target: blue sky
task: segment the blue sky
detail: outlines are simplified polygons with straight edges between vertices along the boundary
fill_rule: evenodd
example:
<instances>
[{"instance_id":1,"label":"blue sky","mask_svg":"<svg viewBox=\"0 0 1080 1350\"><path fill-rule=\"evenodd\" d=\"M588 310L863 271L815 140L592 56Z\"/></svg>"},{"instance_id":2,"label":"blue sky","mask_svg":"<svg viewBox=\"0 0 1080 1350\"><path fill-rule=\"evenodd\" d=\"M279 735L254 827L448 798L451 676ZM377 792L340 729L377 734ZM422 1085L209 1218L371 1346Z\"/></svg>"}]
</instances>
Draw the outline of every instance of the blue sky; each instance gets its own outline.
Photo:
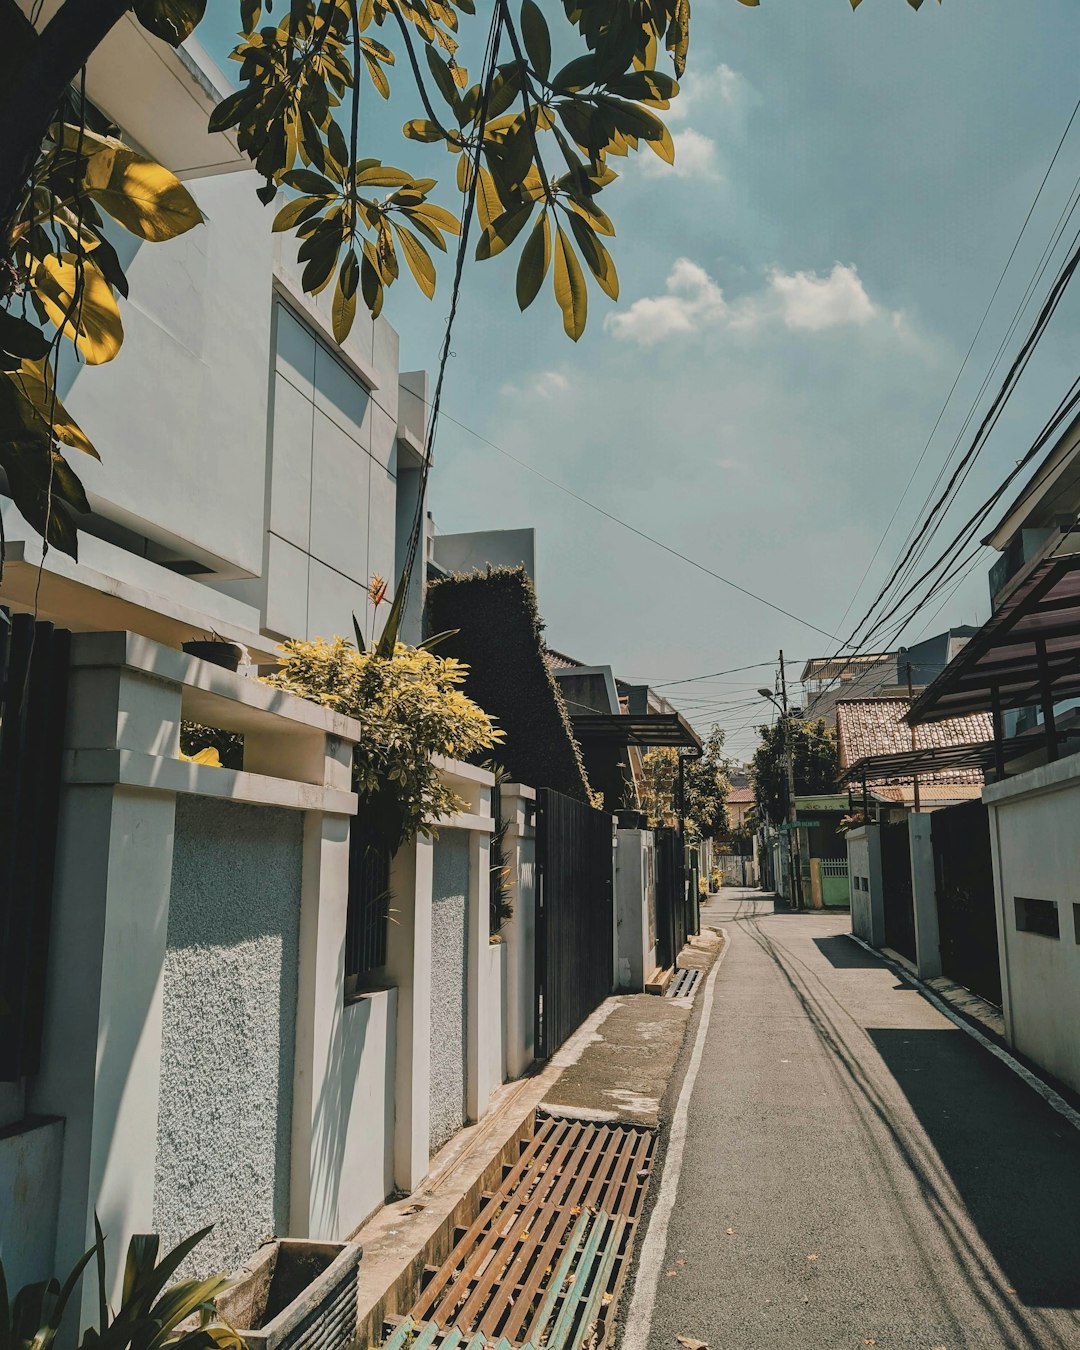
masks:
<instances>
[{"instance_id":1,"label":"blue sky","mask_svg":"<svg viewBox=\"0 0 1080 1350\"><path fill-rule=\"evenodd\" d=\"M911 12L903 0L867 0L852 14L846 0L766 0L754 10L728 0L696 0L689 72L671 115L678 156L669 170L647 151L619 167L623 178L604 195L619 234L612 244L623 290L617 306L593 289L588 330L578 345L567 340L549 294L521 316L513 296L513 260L476 264L468 270L443 406L463 426L642 530L830 633L847 633L883 579L968 413L1080 170L1080 118L1073 128L919 473L850 613L843 617L929 435L1077 98L1075 0L945 0ZM430 504L443 531L534 525L538 536L538 596L553 647L658 683L774 658L780 645L795 662L831 649L826 637L745 597L592 511L447 419L440 428ZM957 523L1015 463L1073 377L1080 297L1067 297L1009 409L957 501ZM767 668L683 687L685 709L703 730L716 719L739 754L753 748L753 688L772 679ZM441 150L420 165L398 133L402 119L419 113L399 73L401 91L388 109L365 97L365 153L448 177L440 200L453 208L452 161ZM448 276L430 305L403 281L391 293L385 314L401 334L403 367L434 366L443 324ZM910 626L908 638L987 617L986 558L939 610L935 602ZM219 0L202 39L220 57L234 0ZM555 25L562 4L544 0Z\"/></svg>"}]
</instances>

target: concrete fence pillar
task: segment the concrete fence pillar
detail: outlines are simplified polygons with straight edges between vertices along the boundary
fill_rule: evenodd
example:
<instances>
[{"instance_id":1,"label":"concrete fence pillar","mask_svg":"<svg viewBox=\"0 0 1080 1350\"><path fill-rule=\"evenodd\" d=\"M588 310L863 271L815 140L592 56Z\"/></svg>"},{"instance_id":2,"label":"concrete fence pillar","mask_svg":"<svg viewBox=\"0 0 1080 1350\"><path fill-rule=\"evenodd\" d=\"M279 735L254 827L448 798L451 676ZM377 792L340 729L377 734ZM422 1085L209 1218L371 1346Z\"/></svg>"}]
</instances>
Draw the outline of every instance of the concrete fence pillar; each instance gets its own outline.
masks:
<instances>
[{"instance_id":1,"label":"concrete fence pillar","mask_svg":"<svg viewBox=\"0 0 1080 1350\"><path fill-rule=\"evenodd\" d=\"M398 851L391 865L390 889L395 903L388 934L386 970L391 983L397 987L395 1093L394 1176L396 1186L409 1193L417 1187L428 1171L430 1139L430 1080L433 842L421 835Z\"/></svg>"},{"instance_id":2,"label":"concrete fence pillar","mask_svg":"<svg viewBox=\"0 0 1080 1350\"><path fill-rule=\"evenodd\" d=\"M31 1111L65 1118L55 1262L64 1275L94 1240L95 1210L108 1237L110 1295L117 1296L127 1236L153 1230L164 977L176 804L174 793L119 785L118 763L124 752L175 753L181 706L180 688L131 670L79 665L80 639L75 639L70 687L65 784L61 797L40 1073L32 1084ZM86 1277L81 1295L84 1320L97 1317L95 1281Z\"/></svg>"},{"instance_id":3,"label":"concrete fence pillar","mask_svg":"<svg viewBox=\"0 0 1080 1350\"><path fill-rule=\"evenodd\" d=\"M942 974L939 934L935 869L931 831L932 819L929 814L913 813L908 817L917 968L918 974L925 979L934 978Z\"/></svg>"},{"instance_id":4,"label":"concrete fence pillar","mask_svg":"<svg viewBox=\"0 0 1080 1350\"><path fill-rule=\"evenodd\" d=\"M516 1079L526 1072L535 1059L535 971L536 949L535 790L521 784L503 784L502 789L502 818L508 822L504 838L512 914L502 928L501 935L507 950L504 996L504 1028L505 1072L507 1079Z\"/></svg>"},{"instance_id":5,"label":"concrete fence pillar","mask_svg":"<svg viewBox=\"0 0 1080 1350\"><path fill-rule=\"evenodd\" d=\"M884 898L881 860L880 827L875 825L865 825L847 832L846 837L851 895L852 932L874 947L883 947L885 943Z\"/></svg>"}]
</instances>

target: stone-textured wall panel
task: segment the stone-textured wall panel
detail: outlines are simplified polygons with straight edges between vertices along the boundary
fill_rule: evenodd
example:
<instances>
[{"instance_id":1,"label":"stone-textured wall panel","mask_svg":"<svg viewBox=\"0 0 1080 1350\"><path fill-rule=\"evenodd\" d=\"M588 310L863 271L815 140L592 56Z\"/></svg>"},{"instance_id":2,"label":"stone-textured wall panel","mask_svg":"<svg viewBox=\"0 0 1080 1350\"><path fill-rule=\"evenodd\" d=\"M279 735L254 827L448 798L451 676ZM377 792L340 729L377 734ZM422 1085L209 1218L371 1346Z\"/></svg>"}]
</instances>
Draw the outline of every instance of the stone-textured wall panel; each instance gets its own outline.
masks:
<instances>
[{"instance_id":1,"label":"stone-textured wall panel","mask_svg":"<svg viewBox=\"0 0 1080 1350\"><path fill-rule=\"evenodd\" d=\"M199 1275L239 1266L264 1238L287 1230L302 857L302 814L186 796L178 798L164 989L161 1086L155 1195L155 1226L167 1247L206 1223L215 1227L181 1270Z\"/></svg>"},{"instance_id":2,"label":"stone-textured wall panel","mask_svg":"<svg viewBox=\"0 0 1080 1350\"><path fill-rule=\"evenodd\" d=\"M430 1044L430 1146L433 1153L451 1138L466 1121L467 1059L468 941L469 838L466 831L444 829L434 847L433 870L431 1037Z\"/></svg>"}]
</instances>

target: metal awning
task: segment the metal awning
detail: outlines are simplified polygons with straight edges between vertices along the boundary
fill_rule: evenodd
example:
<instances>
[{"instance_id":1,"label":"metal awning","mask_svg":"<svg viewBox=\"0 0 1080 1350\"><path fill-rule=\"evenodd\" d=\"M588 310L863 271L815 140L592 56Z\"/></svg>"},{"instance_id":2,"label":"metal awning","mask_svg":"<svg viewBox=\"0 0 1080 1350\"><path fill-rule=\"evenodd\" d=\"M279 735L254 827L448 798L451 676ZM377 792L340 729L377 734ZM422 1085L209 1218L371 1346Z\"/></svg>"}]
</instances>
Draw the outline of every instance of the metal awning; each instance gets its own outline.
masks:
<instances>
[{"instance_id":1,"label":"metal awning","mask_svg":"<svg viewBox=\"0 0 1080 1350\"><path fill-rule=\"evenodd\" d=\"M852 763L841 775L838 781L844 784L860 784L864 779L869 783L904 783L923 777L966 770L984 770L994 764L994 741L986 741L952 746L928 746L890 754L864 757Z\"/></svg>"},{"instance_id":2,"label":"metal awning","mask_svg":"<svg viewBox=\"0 0 1080 1350\"><path fill-rule=\"evenodd\" d=\"M703 753L702 741L693 728L681 714L643 714L590 713L571 716L571 724L574 735L580 742L605 743L646 748L659 747L687 748L695 752L695 758Z\"/></svg>"},{"instance_id":3,"label":"metal awning","mask_svg":"<svg viewBox=\"0 0 1080 1350\"><path fill-rule=\"evenodd\" d=\"M913 725L989 710L994 716L999 740L1002 711L1039 705L1044 709L1049 746L1054 753L1053 704L1080 696L1080 553L1047 558L1027 578L936 679L913 703L906 720Z\"/></svg>"}]
</instances>

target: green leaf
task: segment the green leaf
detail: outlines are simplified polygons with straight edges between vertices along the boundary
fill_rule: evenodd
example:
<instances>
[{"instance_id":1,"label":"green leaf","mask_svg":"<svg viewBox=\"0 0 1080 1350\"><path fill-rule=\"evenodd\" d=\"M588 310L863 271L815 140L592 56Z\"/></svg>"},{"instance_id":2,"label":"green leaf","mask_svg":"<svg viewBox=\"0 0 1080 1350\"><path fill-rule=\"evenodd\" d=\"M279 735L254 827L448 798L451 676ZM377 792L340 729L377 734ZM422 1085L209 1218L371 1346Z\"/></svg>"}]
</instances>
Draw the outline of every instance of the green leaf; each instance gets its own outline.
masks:
<instances>
[{"instance_id":1,"label":"green leaf","mask_svg":"<svg viewBox=\"0 0 1080 1350\"><path fill-rule=\"evenodd\" d=\"M206 7L206 0L135 0L133 8L140 23L156 36L174 47L178 47L187 39L202 20Z\"/></svg>"},{"instance_id":2,"label":"green leaf","mask_svg":"<svg viewBox=\"0 0 1080 1350\"><path fill-rule=\"evenodd\" d=\"M436 274L433 262L420 240L405 226L395 221L394 226L408 267L422 292L430 299L434 296L436 285Z\"/></svg>"},{"instance_id":3,"label":"green leaf","mask_svg":"<svg viewBox=\"0 0 1080 1350\"><path fill-rule=\"evenodd\" d=\"M519 307L523 311L533 302L544 280L550 263L551 251L550 223L546 209L537 221L524 246L519 261L516 279L516 295Z\"/></svg>"},{"instance_id":4,"label":"green leaf","mask_svg":"<svg viewBox=\"0 0 1080 1350\"><path fill-rule=\"evenodd\" d=\"M462 104L451 72L447 64L442 60L431 46L426 46L425 53L428 65L435 83L447 104L452 108L456 117L462 111Z\"/></svg>"},{"instance_id":5,"label":"green leaf","mask_svg":"<svg viewBox=\"0 0 1080 1350\"><path fill-rule=\"evenodd\" d=\"M605 247L596 236L585 219L574 213L570 213L568 217L571 228L586 263L600 286L612 300L617 300L619 295L619 283L613 260Z\"/></svg>"},{"instance_id":6,"label":"green leaf","mask_svg":"<svg viewBox=\"0 0 1080 1350\"><path fill-rule=\"evenodd\" d=\"M47 354L50 345L47 337L36 325L4 309L0 309L0 369L15 369L23 359L39 360ZM14 359L4 362L4 354Z\"/></svg>"},{"instance_id":7,"label":"green leaf","mask_svg":"<svg viewBox=\"0 0 1080 1350\"><path fill-rule=\"evenodd\" d=\"M568 336L577 341L585 329L587 316L587 292L583 273L569 240L561 226L557 226L556 233L554 267L554 293L563 314L564 328Z\"/></svg>"},{"instance_id":8,"label":"green leaf","mask_svg":"<svg viewBox=\"0 0 1080 1350\"><path fill-rule=\"evenodd\" d=\"M496 218L482 235L477 245L476 254L477 259L481 260L493 257L505 250L516 238L530 218L536 205L534 201L530 200L519 206L513 207Z\"/></svg>"},{"instance_id":9,"label":"green leaf","mask_svg":"<svg viewBox=\"0 0 1080 1350\"><path fill-rule=\"evenodd\" d=\"M550 72L551 60L551 40L547 23L541 10L534 0L523 0L521 12L522 35L528 55L534 69L541 79L546 81Z\"/></svg>"},{"instance_id":10,"label":"green leaf","mask_svg":"<svg viewBox=\"0 0 1080 1350\"><path fill-rule=\"evenodd\" d=\"M406 138L423 142L431 143L445 138L445 134L439 124L423 119L413 119L403 125L403 134Z\"/></svg>"}]
</instances>

